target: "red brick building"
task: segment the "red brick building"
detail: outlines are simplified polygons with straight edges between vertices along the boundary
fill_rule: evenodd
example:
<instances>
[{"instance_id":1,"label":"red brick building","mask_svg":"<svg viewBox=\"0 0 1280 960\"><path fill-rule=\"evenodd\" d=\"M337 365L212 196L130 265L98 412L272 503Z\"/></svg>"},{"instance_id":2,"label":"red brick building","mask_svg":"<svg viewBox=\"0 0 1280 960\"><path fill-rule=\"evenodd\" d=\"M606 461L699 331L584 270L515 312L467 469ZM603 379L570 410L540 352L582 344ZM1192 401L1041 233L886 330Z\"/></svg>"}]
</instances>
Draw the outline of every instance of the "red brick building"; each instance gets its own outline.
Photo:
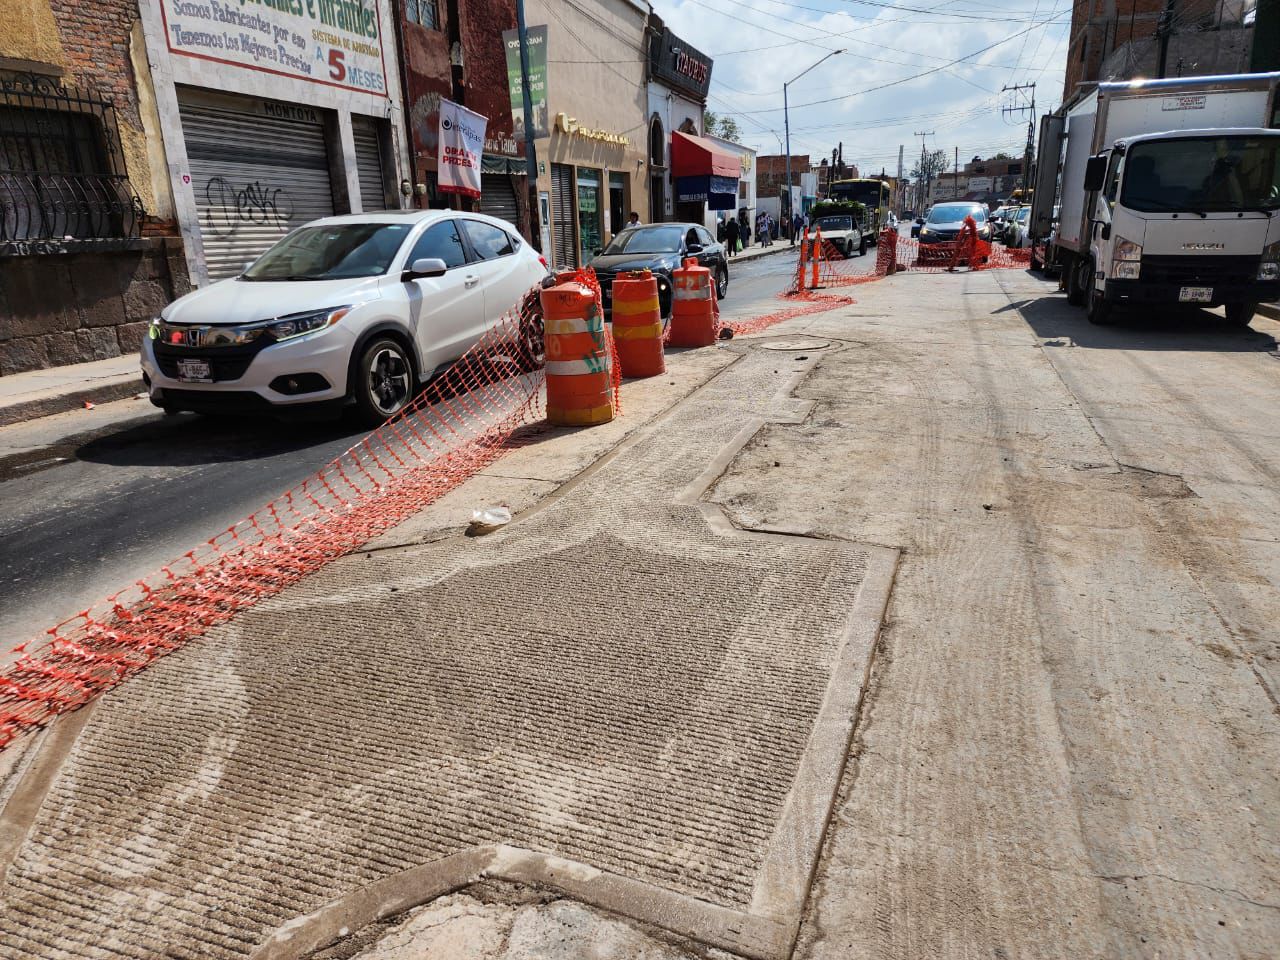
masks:
<instances>
[{"instance_id":1,"label":"red brick building","mask_svg":"<svg viewBox=\"0 0 1280 960\"><path fill-rule=\"evenodd\" d=\"M529 238L528 190L523 155L523 131L514 131L502 32L516 28L514 0L403 0L400 26L408 124L414 181L427 185L427 194L416 201L422 206L447 206L473 202L436 193L439 99L448 98L488 118L481 199L475 203L475 209L512 221Z\"/></svg>"},{"instance_id":2,"label":"red brick building","mask_svg":"<svg viewBox=\"0 0 1280 960\"><path fill-rule=\"evenodd\" d=\"M58 0L44 5L0 0L0 22L12 27L0 31L0 376L57 365L109 358L136 351L147 322L169 299L189 288L181 241L176 235L163 152L154 145L159 122L148 96L151 79L135 0L109 0L87 5Z\"/></svg>"},{"instance_id":3,"label":"red brick building","mask_svg":"<svg viewBox=\"0 0 1280 960\"><path fill-rule=\"evenodd\" d=\"M1131 79L1135 77L1198 76L1249 71L1253 29L1246 15L1254 8L1251 0L1138 0L1122 5L1110 0L1074 0L1063 97L1066 102L1085 84L1098 81Z\"/></svg>"}]
</instances>

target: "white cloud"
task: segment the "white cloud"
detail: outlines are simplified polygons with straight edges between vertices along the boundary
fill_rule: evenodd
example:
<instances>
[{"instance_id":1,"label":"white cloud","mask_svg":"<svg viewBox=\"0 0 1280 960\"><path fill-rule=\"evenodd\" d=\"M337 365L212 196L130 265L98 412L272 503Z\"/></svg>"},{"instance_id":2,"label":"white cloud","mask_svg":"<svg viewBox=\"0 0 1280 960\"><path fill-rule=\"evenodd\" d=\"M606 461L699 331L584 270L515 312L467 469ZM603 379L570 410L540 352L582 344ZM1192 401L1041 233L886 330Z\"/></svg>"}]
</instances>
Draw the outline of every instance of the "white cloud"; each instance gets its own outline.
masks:
<instances>
[{"instance_id":1,"label":"white cloud","mask_svg":"<svg viewBox=\"0 0 1280 960\"><path fill-rule=\"evenodd\" d=\"M1036 81L1036 113L1055 107L1061 97L1070 9L1068 0L899 0L907 10L890 6L890 0L655 0L654 9L678 35L714 58L709 109L736 117L745 142L766 153L777 153L783 132L782 85L831 50L846 48L788 88L792 152L822 157L843 140L845 161L856 163L863 172L896 171L899 144L905 148L906 167L922 143L915 131L934 131L929 149L959 150L961 165L976 154L1022 151L1028 115L1002 117L1001 105L1020 103L1001 86Z\"/></svg>"}]
</instances>

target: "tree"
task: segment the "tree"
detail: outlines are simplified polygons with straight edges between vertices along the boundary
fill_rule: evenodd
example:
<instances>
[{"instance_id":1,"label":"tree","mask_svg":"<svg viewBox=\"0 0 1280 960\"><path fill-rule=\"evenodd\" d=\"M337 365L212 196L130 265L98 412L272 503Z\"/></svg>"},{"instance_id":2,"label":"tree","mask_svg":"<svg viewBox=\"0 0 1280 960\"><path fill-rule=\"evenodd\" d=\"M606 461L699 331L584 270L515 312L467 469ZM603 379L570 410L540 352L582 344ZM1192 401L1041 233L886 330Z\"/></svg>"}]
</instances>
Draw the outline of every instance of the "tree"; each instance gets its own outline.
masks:
<instances>
[{"instance_id":1,"label":"tree","mask_svg":"<svg viewBox=\"0 0 1280 960\"><path fill-rule=\"evenodd\" d=\"M987 158L991 161L1005 161L1014 160L1015 158L1006 152L1000 151L990 158Z\"/></svg>"},{"instance_id":2,"label":"tree","mask_svg":"<svg viewBox=\"0 0 1280 960\"><path fill-rule=\"evenodd\" d=\"M949 166L948 157L946 150L935 150L925 154L921 160L916 162L911 174L912 178L921 182L935 178Z\"/></svg>"},{"instance_id":3,"label":"tree","mask_svg":"<svg viewBox=\"0 0 1280 960\"><path fill-rule=\"evenodd\" d=\"M736 120L729 116L721 116L709 110L704 112L703 119L703 129L706 134L716 136L734 142L740 142L741 132Z\"/></svg>"}]
</instances>

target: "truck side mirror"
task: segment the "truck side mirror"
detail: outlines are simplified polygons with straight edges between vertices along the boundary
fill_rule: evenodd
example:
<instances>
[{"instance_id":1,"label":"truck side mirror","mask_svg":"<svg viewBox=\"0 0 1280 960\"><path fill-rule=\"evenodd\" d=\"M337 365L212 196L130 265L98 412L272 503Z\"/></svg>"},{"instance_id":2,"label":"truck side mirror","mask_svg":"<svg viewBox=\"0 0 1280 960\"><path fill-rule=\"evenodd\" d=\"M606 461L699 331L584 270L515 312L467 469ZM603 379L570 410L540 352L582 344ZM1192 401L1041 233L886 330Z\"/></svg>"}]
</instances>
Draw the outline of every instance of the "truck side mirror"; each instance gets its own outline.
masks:
<instances>
[{"instance_id":1,"label":"truck side mirror","mask_svg":"<svg viewBox=\"0 0 1280 960\"><path fill-rule=\"evenodd\" d=\"M1101 190L1105 183L1107 163L1107 155L1098 155L1089 158L1086 166L1084 182L1084 191L1091 192Z\"/></svg>"}]
</instances>

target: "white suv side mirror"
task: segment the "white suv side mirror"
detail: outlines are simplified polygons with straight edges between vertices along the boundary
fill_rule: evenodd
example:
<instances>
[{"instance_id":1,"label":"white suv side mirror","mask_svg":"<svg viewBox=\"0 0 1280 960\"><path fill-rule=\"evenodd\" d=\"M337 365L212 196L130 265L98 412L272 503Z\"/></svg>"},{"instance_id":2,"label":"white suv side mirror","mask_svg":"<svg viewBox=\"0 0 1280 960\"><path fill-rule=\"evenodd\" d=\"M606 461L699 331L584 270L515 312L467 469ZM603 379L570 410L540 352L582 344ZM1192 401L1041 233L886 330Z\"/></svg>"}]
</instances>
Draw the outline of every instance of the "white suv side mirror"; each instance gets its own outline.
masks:
<instances>
[{"instance_id":1,"label":"white suv side mirror","mask_svg":"<svg viewBox=\"0 0 1280 960\"><path fill-rule=\"evenodd\" d=\"M420 278L443 276L447 271L448 267L442 259L436 258L420 258L413 261L407 270L402 273L402 282Z\"/></svg>"}]
</instances>

